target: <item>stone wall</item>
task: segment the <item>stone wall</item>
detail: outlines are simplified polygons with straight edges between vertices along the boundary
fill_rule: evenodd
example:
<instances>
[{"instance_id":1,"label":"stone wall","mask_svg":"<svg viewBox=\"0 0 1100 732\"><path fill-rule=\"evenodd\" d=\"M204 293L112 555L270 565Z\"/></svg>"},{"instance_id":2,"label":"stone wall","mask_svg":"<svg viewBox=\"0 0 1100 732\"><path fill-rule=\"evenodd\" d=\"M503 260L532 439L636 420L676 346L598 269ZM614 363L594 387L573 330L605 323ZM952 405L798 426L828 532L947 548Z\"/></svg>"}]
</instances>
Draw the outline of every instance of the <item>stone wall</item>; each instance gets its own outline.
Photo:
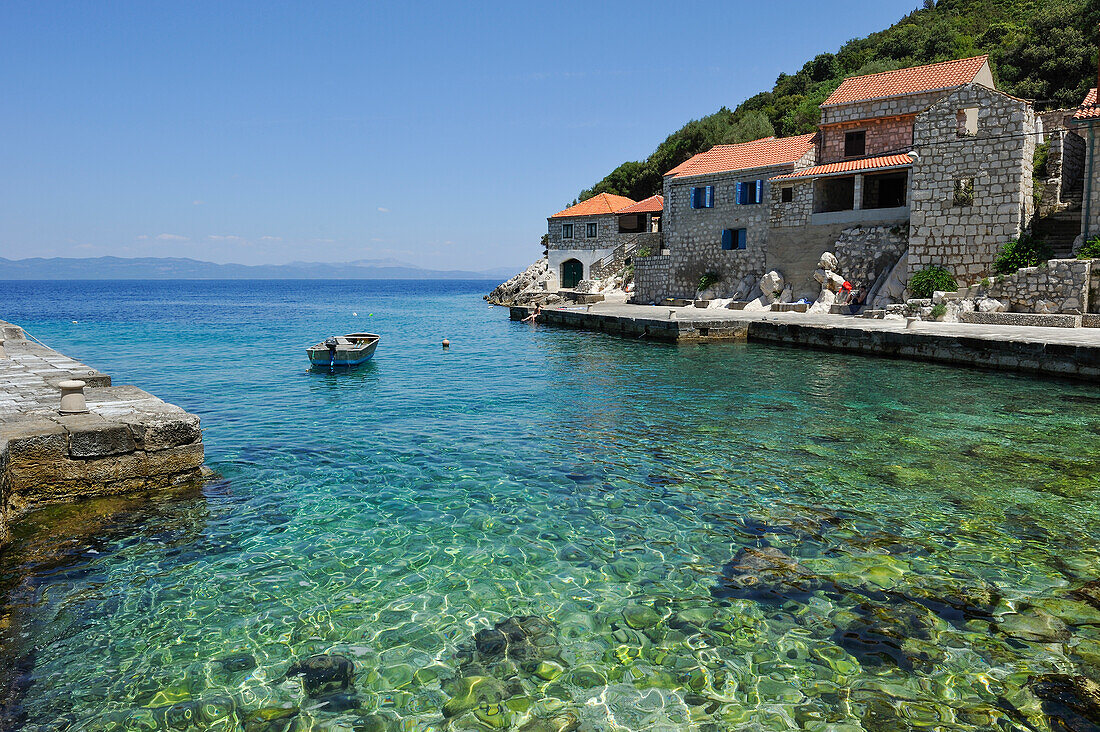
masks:
<instances>
[{"instance_id":1,"label":"stone wall","mask_svg":"<svg viewBox=\"0 0 1100 732\"><path fill-rule=\"evenodd\" d=\"M1079 190L1084 172L1086 151L1084 140L1076 133L1068 129L1066 119L1073 110L1058 110L1039 115L1044 132L1043 141L1049 143L1046 161L1046 174L1042 181L1042 193L1039 205L1038 215L1044 216L1057 211L1065 200L1065 192Z\"/></svg>"},{"instance_id":2,"label":"stone wall","mask_svg":"<svg viewBox=\"0 0 1100 732\"><path fill-rule=\"evenodd\" d=\"M721 296L729 296L746 276L761 277L764 273L771 208L772 187L767 179L793 170L792 164L774 167L665 180L665 245L671 254L668 296L690 298L696 294L700 277L707 272L717 272L722 278L714 290ZM761 204L737 205L735 198L737 181L749 183L759 179L764 181ZM713 208L692 209L690 205L691 187L714 185ZM746 228L746 249L722 250L722 230Z\"/></svg>"},{"instance_id":3,"label":"stone wall","mask_svg":"<svg viewBox=\"0 0 1100 732\"><path fill-rule=\"evenodd\" d=\"M859 122L866 125L871 120L920 114L945 96L946 92L940 91L893 98L858 102L822 108L821 125L830 125L848 122Z\"/></svg>"},{"instance_id":4,"label":"stone wall","mask_svg":"<svg viewBox=\"0 0 1100 732\"><path fill-rule=\"evenodd\" d=\"M548 218L548 249L565 249L572 250L595 249L613 249L618 243L618 224L617 217L611 214L601 216ZM562 224L574 224L574 235L572 239L562 239ZM597 236L593 238L585 237L588 223L597 223Z\"/></svg>"},{"instance_id":5,"label":"stone wall","mask_svg":"<svg viewBox=\"0 0 1100 732\"><path fill-rule=\"evenodd\" d=\"M589 276L594 279L600 279L620 273L625 265L627 259L633 256L636 251L647 250L652 254L658 254L661 248L662 236L660 232L646 232L648 233L619 234L619 245L611 253L592 265L589 272Z\"/></svg>"},{"instance_id":6,"label":"stone wall","mask_svg":"<svg viewBox=\"0 0 1100 732\"><path fill-rule=\"evenodd\" d=\"M985 289L986 296L1002 301L1012 312L1049 314L1086 312L1088 305L1092 260L1073 260L1049 260L1045 266L1020 269L1016 273L995 277Z\"/></svg>"},{"instance_id":7,"label":"stone wall","mask_svg":"<svg viewBox=\"0 0 1100 732\"><path fill-rule=\"evenodd\" d=\"M844 230L837 239L832 251L838 261L838 272L856 288L865 287L869 290L880 276L895 265L908 246L908 226L896 225L894 226L879 226L857 227Z\"/></svg>"},{"instance_id":8,"label":"stone wall","mask_svg":"<svg viewBox=\"0 0 1100 732\"><path fill-rule=\"evenodd\" d=\"M1016 238L1030 221L1033 207L1032 172L1037 120L1028 103L971 83L952 92L916 119L914 131L916 157L911 174L911 194L910 273L932 265L941 265L952 271L961 282L972 282L989 272L1001 244ZM978 106L979 128L975 136L961 137L956 130L958 110ZM973 181L973 202L969 205L955 205L955 182L964 179Z\"/></svg>"},{"instance_id":9,"label":"stone wall","mask_svg":"<svg viewBox=\"0 0 1100 732\"><path fill-rule=\"evenodd\" d=\"M647 257L634 257L632 260L634 268L634 279L633 302L641 304L657 304L669 295L670 255L663 255L655 254Z\"/></svg>"},{"instance_id":10,"label":"stone wall","mask_svg":"<svg viewBox=\"0 0 1100 732\"><path fill-rule=\"evenodd\" d=\"M1086 160L1084 178L1084 198L1082 206L1082 234L1088 239L1100 236L1100 122L1093 122L1077 129L1084 137L1086 148ZM1092 173L1092 180L1088 179L1090 168Z\"/></svg>"},{"instance_id":11,"label":"stone wall","mask_svg":"<svg viewBox=\"0 0 1100 732\"><path fill-rule=\"evenodd\" d=\"M769 223L774 228L809 226L814 205L814 184L813 179L795 179L784 181L776 181L770 187L770 198L771 202ZM786 203L782 202L782 192L783 188L790 188L792 192L792 200Z\"/></svg>"},{"instance_id":12,"label":"stone wall","mask_svg":"<svg viewBox=\"0 0 1100 732\"><path fill-rule=\"evenodd\" d=\"M912 146L915 114L906 116L869 120L856 120L821 127L819 139L819 162L826 163L845 159L845 143L846 133L862 130L866 132L865 156L880 155L907 151Z\"/></svg>"}]
</instances>

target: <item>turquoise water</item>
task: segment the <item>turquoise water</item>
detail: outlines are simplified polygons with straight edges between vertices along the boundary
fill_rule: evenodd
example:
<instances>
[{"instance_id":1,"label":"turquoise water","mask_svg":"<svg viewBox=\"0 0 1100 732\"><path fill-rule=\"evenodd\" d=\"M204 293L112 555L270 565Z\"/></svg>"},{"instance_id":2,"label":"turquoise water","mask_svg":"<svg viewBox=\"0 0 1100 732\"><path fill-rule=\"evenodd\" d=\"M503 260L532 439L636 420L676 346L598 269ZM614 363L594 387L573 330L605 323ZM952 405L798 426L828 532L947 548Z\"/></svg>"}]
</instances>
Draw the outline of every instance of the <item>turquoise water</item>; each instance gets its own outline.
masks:
<instances>
[{"instance_id":1,"label":"turquoise water","mask_svg":"<svg viewBox=\"0 0 1100 732\"><path fill-rule=\"evenodd\" d=\"M1059 729L1043 710L1030 676L1100 673L1100 611L1073 591L1100 577L1100 398L1094 386L911 363L748 345L669 346L513 323L480 300L490 283L280 282L0 283L0 317L22 324L49 345L201 415L212 483L153 500L112 499L44 510L24 521L0 561L3 699L11 726L27 730L740 729L778 730ZM373 364L349 374L309 373L303 348L331 333L356 330L384 334ZM345 657L355 671L310 688L310 677L286 676L293 663L317 653Z\"/></svg>"}]
</instances>

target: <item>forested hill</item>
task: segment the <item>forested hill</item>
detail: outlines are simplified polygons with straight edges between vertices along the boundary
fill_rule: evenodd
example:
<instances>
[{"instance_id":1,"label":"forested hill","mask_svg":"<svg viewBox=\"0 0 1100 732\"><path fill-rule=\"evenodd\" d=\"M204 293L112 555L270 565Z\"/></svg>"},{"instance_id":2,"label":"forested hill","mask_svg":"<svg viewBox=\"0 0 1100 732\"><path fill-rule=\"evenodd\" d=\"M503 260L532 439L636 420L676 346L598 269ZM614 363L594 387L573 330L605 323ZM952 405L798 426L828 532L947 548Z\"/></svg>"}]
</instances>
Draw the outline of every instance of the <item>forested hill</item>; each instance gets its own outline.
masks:
<instances>
[{"instance_id":1,"label":"forested hill","mask_svg":"<svg viewBox=\"0 0 1100 732\"><path fill-rule=\"evenodd\" d=\"M752 140L769 135L788 136L814 131L819 118L819 106L846 77L989 53L998 89L1034 101L1039 110L1076 107L1097 78L1097 25L1100 21L1100 1L1086 0L926 0L923 6L886 30L847 42L838 52L818 55L794 74L780 74L773 89L753 96L731 111L727 106L706 117L691 121L670 136L643 162L625 162L594 186L580 193L579 201L605 191L639 200L660 192L663 174L693 155L715 145Z\"/></svg>"}]
</instances>

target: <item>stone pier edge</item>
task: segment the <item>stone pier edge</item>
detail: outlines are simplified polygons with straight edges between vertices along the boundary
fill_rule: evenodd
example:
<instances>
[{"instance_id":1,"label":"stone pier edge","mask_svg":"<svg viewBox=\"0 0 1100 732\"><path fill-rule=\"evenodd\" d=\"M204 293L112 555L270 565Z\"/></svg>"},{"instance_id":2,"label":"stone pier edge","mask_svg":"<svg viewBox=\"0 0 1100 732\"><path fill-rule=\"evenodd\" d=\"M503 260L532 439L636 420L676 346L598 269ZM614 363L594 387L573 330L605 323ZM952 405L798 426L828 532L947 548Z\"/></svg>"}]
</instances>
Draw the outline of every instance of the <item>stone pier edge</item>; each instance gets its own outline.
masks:
<instances>
[{"instance_id":1,"label":"stone pier edge","mask_svg":"<svg viewBox=\"0 0 1100 732\"><path fill-rule=\"evenodd\" d=\"M1100 345L1086 345L1021 338L1007 330L1002 338L970 336L953 333L861 327L858 319L844 319L833 325L740 318L677 319L636 317L588 311L543 309L540 324L596 331L625 337L674 343L720 341L760 343L921 361L1095 381L1100 381ZM510 307L511 320L521 320L530 314L530 307ZM1007 329L1013 326L993 326Z\"/></svg>"}]
</instances>

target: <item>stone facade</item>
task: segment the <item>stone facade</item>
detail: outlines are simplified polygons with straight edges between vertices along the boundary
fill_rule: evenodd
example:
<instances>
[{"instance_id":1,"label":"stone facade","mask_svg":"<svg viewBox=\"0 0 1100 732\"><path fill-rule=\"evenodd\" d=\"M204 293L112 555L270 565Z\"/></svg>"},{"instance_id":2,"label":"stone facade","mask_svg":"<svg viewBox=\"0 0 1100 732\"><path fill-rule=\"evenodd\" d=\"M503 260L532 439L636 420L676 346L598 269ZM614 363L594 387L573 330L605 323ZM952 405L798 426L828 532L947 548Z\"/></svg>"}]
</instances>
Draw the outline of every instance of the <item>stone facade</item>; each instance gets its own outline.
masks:
<instances>
[{"instance_id":1,"label":"stone facade","mask_svg":"<svg viewBox=\"0 0 1100 732\"><path fill-rule=\"evenodd\" d=\"M1082 209L1082 240L1088 240L1100 236L1100 119L1082 124L1077 129L1084 138L1086 149L1086 157Z\"/></svg>"},{"instance_id":2,"label":"stone facade","mask_svg":"<svg viewBox=\"0 0 1100 732\"><path fill-rule=\"evenodd\" d=\"M668 296L671 255L666 255L655 254L647 257L636 257L632 260L634 267L634 281L633 302L641 304L657 304Z\"/></svg>"},{"instance_id":3,"label":"stone facade","mask_svg":"<svg viewBox=\"0 0 1100 732\"><path fill-rule=\"evenodd\" d=\"M1013 312L1050 314L1059 313L1080 313L1088 310L1092 260L1050 260L1045 266L1020 269L1015 273L996 277L984 288L986 296L1002 301Z\"/></svg>"},{"instance_id":4,"label":"stone facade","mask_svg":"<svg viewBox=\"0 0 1100 732\"><path fill-rule=\"evenodd\" d=\"M664 185L665 215L665 244L670 253L668 297L692 298L696 295L700 278L706 272L716 272L722 279L715 289L717 296L731 296L746 277L760 278L765 273L768 237L772 212L770 203L775 192L767 179L813 165L815 153L812 148L796 164L726 172L682 178L666 178ZM754 186L756 180L763 180L761 203L744 205L736 203L736 187L738 182ZM713 208L691 208L690 201L692 187L714 185ZM746 249L722 249L722 232L726 229L746 229Z\"/></svg>"},{"instance_id":5,"label":"stone facade","mask_svg":"<svg viewBox=\"0 0 1100 732\"><path fill-rule=\"evenodd\" d=\"M856 227L844 230L838 238L831 250L838 260L837 271L856 288L866 288L870 290L876 282L896 264L908 247L909 236L908 225Z\"/></svg>"},{"instance_id":6,"label":"stone facade","mask_svg":"<svg viewBox=\"0 0 1100 732\"><path fill-rule=\"evenodd\" d=\"M1035 114L1026 102L973 83L956 89L918 117L914 127L915 157L910 180L912 205L909 261L910 273L936 264L948 268L960 281L972 281L988 273L1001 245L1018 237L1029 223L1033 213L1032 172L1037 126ZM960 136L956 122L959 110L978 107L978 132L972 136ZM968 187L973 202L966 205Z\"/></svg>"},{"instance_id":7,"label":"stone facade","mask_svg":"<svg viewBox=\"0 0 1100 732\"><path fill-rule=\"evenodd\" d=\"M826 127L834 124L856 122L866 125L871 121L919 115L943 97L946 90L883 99L863 101L831 106L822 108L821 126ZM988 83L976 82L990 88L994 87L990 76Z\"/></svg>"},{"instance_id":8,"label":"stone facade","mask_svg":"<svg viewBox=\"0 0 1100 732\"><path fill-rule=\"evenodd\" d=\"M589 279L591 266L611 253L619 245L618 221L614 213L596 216L580 217L560 217L548 219L548 258L551 277L548 288L555 291L561 287L562 263L575 258L583 264L583 279ZM574 236L570 239L563 238L563 224L572 224ZM589 224L596 224L596 237L586 236Z\"/></svg>"}]
</instances>

